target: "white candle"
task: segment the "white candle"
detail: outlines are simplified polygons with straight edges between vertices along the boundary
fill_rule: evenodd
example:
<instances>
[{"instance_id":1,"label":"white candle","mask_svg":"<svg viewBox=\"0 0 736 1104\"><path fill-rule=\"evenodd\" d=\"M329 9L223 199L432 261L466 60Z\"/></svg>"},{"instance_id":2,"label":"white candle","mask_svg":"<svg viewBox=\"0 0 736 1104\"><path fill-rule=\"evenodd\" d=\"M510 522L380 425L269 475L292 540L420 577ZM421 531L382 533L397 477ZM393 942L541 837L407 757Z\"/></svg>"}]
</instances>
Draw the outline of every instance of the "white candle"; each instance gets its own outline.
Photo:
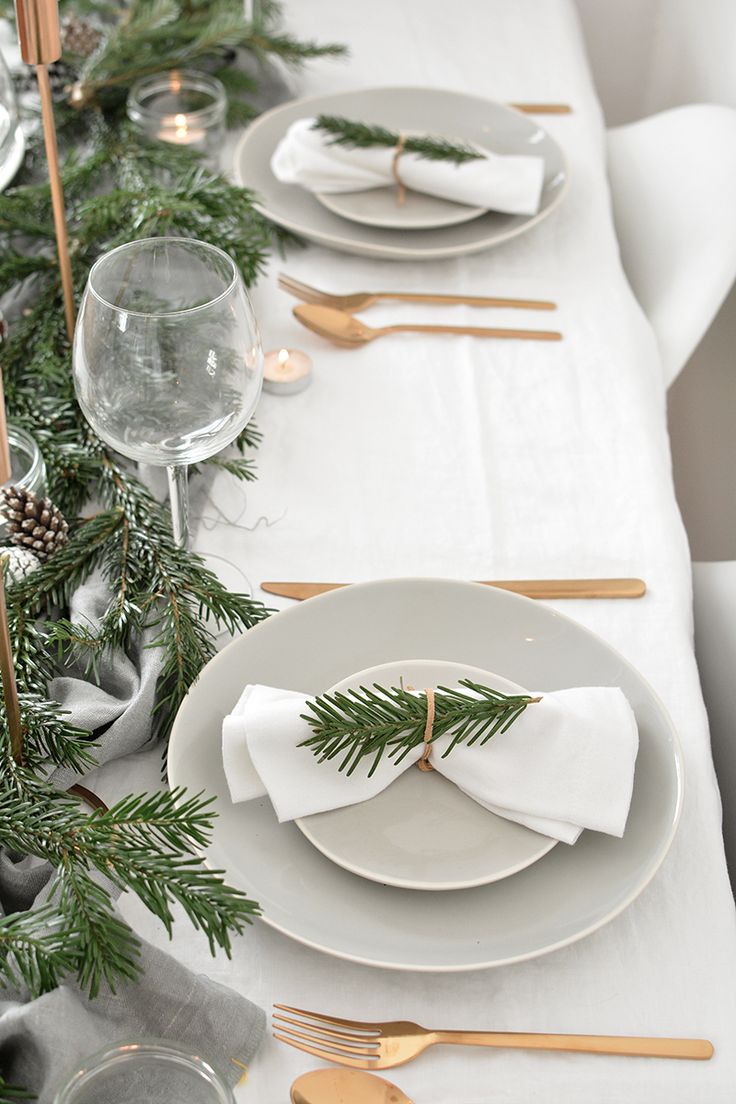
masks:
<instances>
[{"instance_id":1,"label":"white candle","mask_svg":"<svg viewBox=\"0 0 736 1104\"><path fill-rule=\"evenodd\" d=\"M267 352L264 356L264 369L263 388L268 391L281 394L293 394L303 390L308 386L311 380L312 368L312 360L308 355L300 350L283 348Z\"/></svg>"}]
</instances>

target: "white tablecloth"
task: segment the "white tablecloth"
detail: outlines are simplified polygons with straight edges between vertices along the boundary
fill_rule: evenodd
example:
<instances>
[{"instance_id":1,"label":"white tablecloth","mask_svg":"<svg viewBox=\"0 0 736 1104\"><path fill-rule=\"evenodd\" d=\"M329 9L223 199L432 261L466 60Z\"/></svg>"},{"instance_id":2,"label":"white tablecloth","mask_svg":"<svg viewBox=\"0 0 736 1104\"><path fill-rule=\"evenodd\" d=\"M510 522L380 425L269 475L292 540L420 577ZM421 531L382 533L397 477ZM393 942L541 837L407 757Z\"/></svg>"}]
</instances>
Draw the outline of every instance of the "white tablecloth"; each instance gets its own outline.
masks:
<instances>
[{"instance_id":1,"label":"white tablecloth","mask_svg":"<svg viewBox=\"0 0 736 1104\"><path fill-rule=\"evenodd\" d=\"M373 0L367 7L354 0L292 0L287 11L298 34L350 43L350 60L315 63L301 85L305 94L392 82L443 87L503 100L567 101L575 114L541 120L566 150L573 182L562 206L536 230L484 255L443 263L395 264L364 260L309 247L275 263L254 294L266 348L295 345L313 355L316 375L311 389L291 399L265 395L256 418L266 437L258 458L260 482L246 489L219 475L199 528L196 547L242 561L251 579L359 579L406 574L435 574L464 578L642 575L650 587L645 600L559 604L627 655L662 695L679 731L686 759L686 801L678 836L662 869L641 897L611 924L576 945L530 962L473 974L427 976L380 971L328 958L259 924L237 941L233 961L210 959L203 940L182 919L171 944L174 955L269 1007L274 1000L364 1018L412 1018L433 1027L707 1036L717 1047L713 1062L697 1063L441 1048L389 1075L419 1104L478 1104L483 1101L720 1103L733 1100L736 1083L736 927L722 850L719 802L692 645L690 564L687 543L673 494L662 382L654 338L623 277L610 215L602 122L571 0ZM335 350L291 319L291 300L275 288L275 271L282 268L318 286L343 290L382 287L555 298L565 340L558 344L508 343L467 339L388 338L359 351ZM308 1057L268 1039L237 1099L284 1104L292 1078L311 1066ZM108 767L96 787L109 795L155 781L158 755ZM123 909L139 933L165 946L165 933L130 896ZM432 312L411 305L371 310L370 321L432 318ZM479 322L479 312L457 307L442 312L447 321ZM519 313L492 312L492 324L520 324Z\"/></svg>"}]
</instances>

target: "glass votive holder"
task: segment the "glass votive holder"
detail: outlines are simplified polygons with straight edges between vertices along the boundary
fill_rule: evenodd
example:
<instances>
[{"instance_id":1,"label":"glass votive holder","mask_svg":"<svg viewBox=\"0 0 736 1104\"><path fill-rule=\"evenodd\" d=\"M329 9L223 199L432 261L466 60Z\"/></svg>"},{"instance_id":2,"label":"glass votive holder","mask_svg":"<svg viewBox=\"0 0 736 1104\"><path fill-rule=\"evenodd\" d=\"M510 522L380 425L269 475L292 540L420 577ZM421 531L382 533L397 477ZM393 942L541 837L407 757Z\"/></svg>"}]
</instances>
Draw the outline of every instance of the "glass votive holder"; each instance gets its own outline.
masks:
<instances>
[{"instance_id":1,"label":"glass votive holder","mask_svg":"<svg viewBox=\"0 0 736 1104\"><path fill-rule=\"evenodd\" d=\"M165 1104L234 1104L234 1098L229 1088L211 1065L200 1056L190 1054L175 1044L164 1041L124 1043L99 1052L84 1061L55 1096L52 1104Z\"/></svg>"},{"instance_id":2,"label":"glass votive holder","mask_svg":"<svg viewBox=\"0 0 736 1104\"><path fill-rule=\"evenodd\" d=\"M204 154L214 163L219 156L225 133L227 98L224 86L218 79L205 73L188 69L171 71L144 77L132 85L127 101L127 113L132 122L152 141L161 141L190 148Z\"/></svg>"},{"instance_id":3,"label":"glass votive holder","mask_svg":"<svg viewBox=\"0 0 736 1104\"><path fill-rule=\"evenodd\" d=\"M23 486L38 496L43 497L46 491L46 470L43 457L33 437L23 429L9 422L7 429L11 463L11 476L5 485Z\"/></svg>"}]
</instances>

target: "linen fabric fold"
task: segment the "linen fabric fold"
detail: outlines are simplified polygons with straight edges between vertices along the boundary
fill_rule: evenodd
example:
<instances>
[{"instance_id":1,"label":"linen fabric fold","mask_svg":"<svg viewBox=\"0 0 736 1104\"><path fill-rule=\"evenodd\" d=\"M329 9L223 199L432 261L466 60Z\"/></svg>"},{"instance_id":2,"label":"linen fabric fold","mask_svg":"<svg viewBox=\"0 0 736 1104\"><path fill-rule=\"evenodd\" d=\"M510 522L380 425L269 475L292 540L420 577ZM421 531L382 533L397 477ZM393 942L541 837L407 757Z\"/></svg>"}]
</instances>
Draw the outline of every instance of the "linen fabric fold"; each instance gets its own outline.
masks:
<instances>
[{"instance_id":1,"label":"linen fabric fold","mask_svg":"<svg viewBox=\"0 0 736 1104\"><path fill-rule=\"evenodd\" d=\"M533 215L538 211L544 177L543 158L526 155L500 155L479 147L484 158L457 164L447 161L429 160L408 152L402 152L397 166L401 181L407 188L455 202L511 214ZM387 147L352 148L331 143L330 136L313 128L314 118L303 118L292 123L272 156L271 168L277 179L283 183L300 185L311 192L338 193L369 190L395 184L394 161L396 149Z\"/></svg>"},{"instance_id":2,"label":"linen fabric fold","mask_svg":"<svg viewBox=\"0 0 736 1104\"><path fill-rule=\"evenodd\" d=\"M583 687L544 693L539 702L528 706L506 731L496 733L484 746L459 744L443 759L452 738L451 732L432 742L431 761L434 768L490 812L572 845L584 828L622 837L631 800L639 735L633 711L621 689L608 687ZM368 775L370 760L359 763L352 776L338 771L339 759L320 762L311 749L299 745L313 733L304 716L310 699L302 693L249 684L223 725L223 762L232 802L248 801L268 794L280 823L365 801L379 793L422 757L424 745L415 746L398 765L385 753L372 776Z\"/></svg>"}]
</instances>

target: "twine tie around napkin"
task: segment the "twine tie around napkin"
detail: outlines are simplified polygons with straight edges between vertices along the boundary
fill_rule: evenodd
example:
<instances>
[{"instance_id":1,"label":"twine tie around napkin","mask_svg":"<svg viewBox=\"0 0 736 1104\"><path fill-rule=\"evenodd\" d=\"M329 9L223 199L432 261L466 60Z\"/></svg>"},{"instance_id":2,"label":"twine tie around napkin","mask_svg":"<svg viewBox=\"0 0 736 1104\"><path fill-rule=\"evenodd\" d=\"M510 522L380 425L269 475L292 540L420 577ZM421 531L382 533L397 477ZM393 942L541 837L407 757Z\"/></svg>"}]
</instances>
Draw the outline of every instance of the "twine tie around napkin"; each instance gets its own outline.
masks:
<instances>
[{"instance_id":1,"label":"twine tie around napkin","mask_svg":"<svg viewBox=\"0 0 736 1104\"><path fill-rule=\"evenodd\" d=\"M425 688L424 692L427 700L427 716L423 740L424 744L422 755L417 764L419 770L426 772L430 772L434 769L430 760L432 744L433 728L435 712L435 693L433 689L429 688Z\"/></svg>"},{"instance_id":2,"label":"twine tie around napkin","mask_svg":"<svg viewBox=\"0 0 736 1104\"><path fill-rule=\"evenodd\" d=\"M398 186L398 202L400 206L405 203L406 195L406 186L403 182L399 174L399 160L405 148L406 140L406 135L401 132L392 160L392 174Z\"/></svg>"}]
</instances>

